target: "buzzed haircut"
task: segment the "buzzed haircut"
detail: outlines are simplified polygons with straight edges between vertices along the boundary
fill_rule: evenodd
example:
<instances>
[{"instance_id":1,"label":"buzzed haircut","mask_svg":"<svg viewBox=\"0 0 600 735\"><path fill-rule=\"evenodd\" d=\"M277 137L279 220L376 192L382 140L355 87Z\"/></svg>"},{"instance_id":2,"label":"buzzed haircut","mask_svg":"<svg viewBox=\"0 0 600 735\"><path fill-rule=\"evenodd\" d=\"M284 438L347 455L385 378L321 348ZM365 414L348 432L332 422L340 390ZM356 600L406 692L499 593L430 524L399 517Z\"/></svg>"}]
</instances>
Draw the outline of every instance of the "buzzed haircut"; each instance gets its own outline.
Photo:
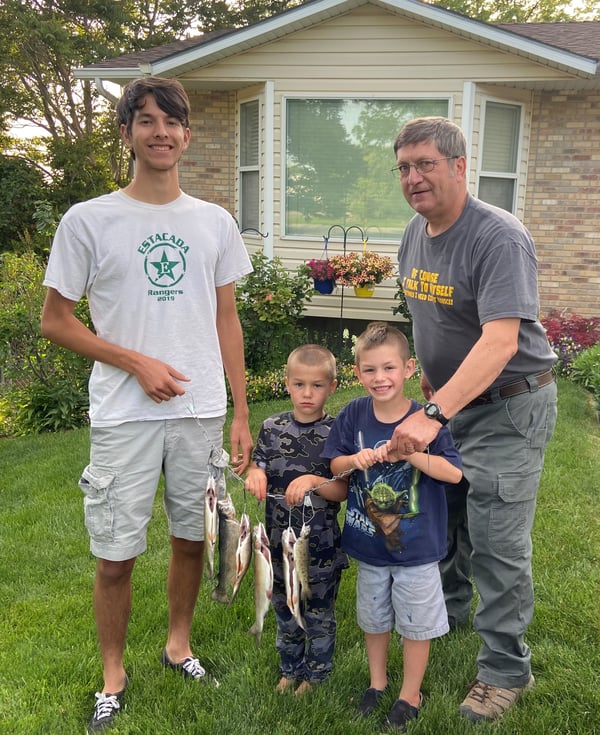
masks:
<instances>
[{"instance_id":1,"label":"buzzed haircut","mask_svg":"<svg viewBox=\"0 0 600 735\"><path fill-rule=\"evenodd\" d=\"M184 128L189 128L190 102L186 92L179 80L159 77L142 77L129 82L124 88L116 109L118 126L124 125L130 133L135 111L143 109L146 96L151 95L155 98L157 106L170 117L177 119Z\"/></svg>"},{"instance_id":2,"label":"buzzed haircut","mask_svg":"<svg viewBox=\"0 0 600 735\"><path fill-rule=\"evenodd\" d=\"M385 344L393 344L397 346L400 355L403 362L407 362L410 358L410 348L408 340L402 331L386 322L380 321L376 321L368 324L366 328L358 337L355 346L355 365L359 367L361 355L366 351Z\"/></svg>"},{"instance_id":3,"label":"buzzed haircut","mask_svg":"<svg viewBox=\"0 0 600 735\"><path fill-rule=\"evenodd\" d=\"M311 367L322 367L328 378L332 383L336 378L336 359L332 353L326 348L320 345L312 344L305 344L294 349L288 356L286 367L286 375L289 375L290 368L295 364L299 364Z\"/></svg>"},{"instance_id":4,"label":"buzzed haircut","mask_svg":"<svg viewBox=\"0 0 600 735\"><path fill-rule=\"evenodd\" d=\"M413 119L406 124L399 133L394 144L394 153L405 146L410 146L426 142L433 142L443 156L452 157L466 157L466 140L460 127L445 117L432 116Z\"/></svg>"}]
</instances>

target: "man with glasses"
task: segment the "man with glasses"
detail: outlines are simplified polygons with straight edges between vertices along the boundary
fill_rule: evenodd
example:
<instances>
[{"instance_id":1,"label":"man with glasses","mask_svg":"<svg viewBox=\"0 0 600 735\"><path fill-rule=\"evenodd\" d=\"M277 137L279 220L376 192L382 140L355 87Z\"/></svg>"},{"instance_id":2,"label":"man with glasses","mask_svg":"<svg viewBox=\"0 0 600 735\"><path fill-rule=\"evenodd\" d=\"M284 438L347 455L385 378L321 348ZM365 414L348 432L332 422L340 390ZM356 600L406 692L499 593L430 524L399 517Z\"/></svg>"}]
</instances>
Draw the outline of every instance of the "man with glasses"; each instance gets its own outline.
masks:
<instances>
[{"instance_id":1,"label":"man with glasses","mask_svg":"<svg viewBox=\"0 0 600 735\"><path fill-rule=\"evenodd\" d=\"M461 129L444 117L414 119L401 130L394 144L403 195L416 213L405 229L399 251L399 274L413 321L414 349L423 369L421 385L427 404L397 427L392 440L393 449L423 451L446 423L462 455L465 482L448 488L449 517L448 556L440 563L450 626L455 627L468 622L473 592L470 579L472 575L480 597L473 624L482 640L476 679L461 706L461 714L473 721L498 719L535 682L531 672L531 651L523 639L533 614L532 555L531 532L545 449L552 435L556 419L556 389L551 368L556 360L538 318L537 259L531 235L512 214L473 198L467 191L466 141Z\"/></svg>"}]
</instances>

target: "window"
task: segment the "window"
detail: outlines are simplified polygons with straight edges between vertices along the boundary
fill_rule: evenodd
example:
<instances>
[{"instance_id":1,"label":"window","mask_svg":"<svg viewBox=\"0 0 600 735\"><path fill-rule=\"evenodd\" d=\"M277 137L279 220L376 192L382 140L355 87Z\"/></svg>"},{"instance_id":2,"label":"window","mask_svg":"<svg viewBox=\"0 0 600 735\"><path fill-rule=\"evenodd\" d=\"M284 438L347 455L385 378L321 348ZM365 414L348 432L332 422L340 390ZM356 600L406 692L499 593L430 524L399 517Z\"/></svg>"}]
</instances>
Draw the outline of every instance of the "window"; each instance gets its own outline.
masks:
<instances>
[{"instance_id":1,"label":"window","mask_svg":"<svg viewBox=\"0 0 600 735\"><path fill-rule=\"evenodd\" d=\"M299 99L288 98L286 102L285 201L285 234L289 236L322 237L331 225L358 225L367 229L368 236L380 239L399 239L406 224L414 212L405 201L397 177L393 178L389 171L395 164L393 145L397 133L409 119L426 115L448 115L449 99Z\"/></svg>"},{"instance_id":2,"label":"window","mask_svg":"<svg viewBox=\"0 0 600 735\"><path fill-rule=\"evenodd\" d=\"M257 99L240 105L240 180L239 184L240 194L239 198L240 204L240 229L254 229L259 230L260 220L260 188L259 165L259 103Z\"/></svg>"},{"instance_id":3,"label":"window","mask_svg":"<svg viewBox=\"0 0 600 735\"><path fill-rule=\"evenodd\" d=\"M521 117L521 106L488 101L485 104L485 113L478 192L479 198L513 213L515 209L518 167L519 140Z\"/></svg>"}]
</instances>

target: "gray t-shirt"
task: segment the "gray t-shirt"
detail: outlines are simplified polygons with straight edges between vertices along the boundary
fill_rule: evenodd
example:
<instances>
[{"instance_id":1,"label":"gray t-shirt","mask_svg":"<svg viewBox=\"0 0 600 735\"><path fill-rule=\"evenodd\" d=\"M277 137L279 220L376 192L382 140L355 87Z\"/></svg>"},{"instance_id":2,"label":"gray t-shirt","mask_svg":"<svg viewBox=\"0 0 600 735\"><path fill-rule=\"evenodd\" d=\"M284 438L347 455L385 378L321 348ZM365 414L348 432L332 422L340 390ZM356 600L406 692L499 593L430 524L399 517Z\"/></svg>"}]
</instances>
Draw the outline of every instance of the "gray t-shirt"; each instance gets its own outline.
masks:
<instances>
[{"instance_id":1,"label":"gray t-shirt","mask_svg":"<svg viewBox=\"0 0 600 735\"><path fill-rule=\"evenodd\" d=\"M556 357L549 345L544 329L538 319L537 260L534 244L529 232L512 214L469 196L461 216L448 230L435 237L426 235L426 219L417 213L406 227L398 252L399 272L402 285L412 317L415 352L432 387L438 390L451 378L482 333L482 325L490 321L507 318L521 318L518 351L490 388L502 385L526 375L546 370L554 364Z\"/></svg>"}]
</instances>

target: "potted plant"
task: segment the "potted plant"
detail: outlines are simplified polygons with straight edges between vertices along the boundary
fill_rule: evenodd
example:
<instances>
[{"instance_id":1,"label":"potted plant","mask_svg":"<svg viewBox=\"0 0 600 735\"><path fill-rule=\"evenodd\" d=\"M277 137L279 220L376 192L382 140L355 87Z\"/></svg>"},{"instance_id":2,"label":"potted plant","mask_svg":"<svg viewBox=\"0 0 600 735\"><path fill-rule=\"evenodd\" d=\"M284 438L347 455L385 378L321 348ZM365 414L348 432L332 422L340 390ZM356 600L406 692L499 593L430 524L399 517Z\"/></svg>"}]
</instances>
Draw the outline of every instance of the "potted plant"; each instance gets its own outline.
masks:
<instances>
[{"instance_id":1,"label":"potted plant","mask_svg":"<svg viewBox=\"0 0 600 735\"><path fill-rule=\"evenodd\" d=\"M306 264L307 273L313 278L315 290L324 294L331 294L335 285L335 273L330 260L326 258L324 259L311 259Z\"/></svg>"},{"instance_id":2,"label":"potted plant","mask_svg":"<svg viewBox=\"0 0 600 735\"><path fill-rule=\"evenodd\" d=\"M368 297L373 295L376 284L393 275L394 268L390 257L380 255L371 251L365 250L361 253L355 252L332 256L329 261L335 273L335 280L341 285L354 287L355 295L359 296Z\"/></svg>"}]
</instances>

